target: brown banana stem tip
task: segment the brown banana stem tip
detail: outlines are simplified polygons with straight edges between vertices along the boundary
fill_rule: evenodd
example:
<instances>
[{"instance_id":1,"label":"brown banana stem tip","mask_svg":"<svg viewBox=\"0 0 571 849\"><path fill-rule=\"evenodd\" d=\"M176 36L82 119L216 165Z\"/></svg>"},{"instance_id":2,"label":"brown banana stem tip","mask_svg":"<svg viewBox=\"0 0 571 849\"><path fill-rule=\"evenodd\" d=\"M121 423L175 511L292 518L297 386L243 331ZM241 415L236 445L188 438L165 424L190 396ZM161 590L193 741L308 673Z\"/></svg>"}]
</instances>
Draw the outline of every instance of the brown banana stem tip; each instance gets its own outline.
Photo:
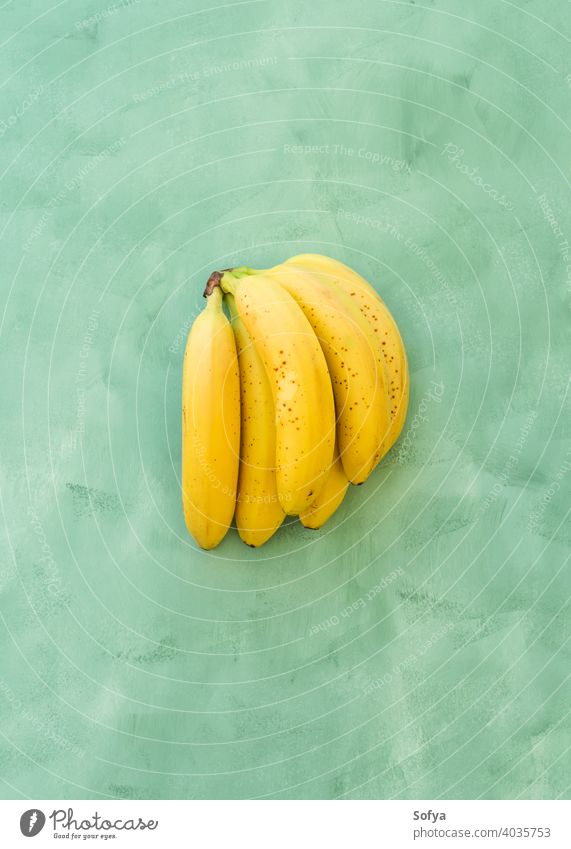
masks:
<instances>
[{"instance_id":1,"label":"brown banana stem tip","mask_svg":"<svg viewBox=\"0 0 571 849\"><path fill-rule=\"evenodd\" d=\"M207 298L212 294L213 290L217 287L221 287L221 281L225 273L231 274L235 269L231 267L220 270L222 271L213 271L207 281L206 287L203 293L203 297Z\"/></svg>"},{"instance_id":2,"label":"brown banana stem tip","mask_svg":"<svg viewBox=\"0 0 571 849\"><path fill-rule=\"evenodd\" d=\"M217 271L213 271L208 279L203 295L206 298L210 296L215 288L219 286L224 272Z\"/></svg>"}]
</instances>

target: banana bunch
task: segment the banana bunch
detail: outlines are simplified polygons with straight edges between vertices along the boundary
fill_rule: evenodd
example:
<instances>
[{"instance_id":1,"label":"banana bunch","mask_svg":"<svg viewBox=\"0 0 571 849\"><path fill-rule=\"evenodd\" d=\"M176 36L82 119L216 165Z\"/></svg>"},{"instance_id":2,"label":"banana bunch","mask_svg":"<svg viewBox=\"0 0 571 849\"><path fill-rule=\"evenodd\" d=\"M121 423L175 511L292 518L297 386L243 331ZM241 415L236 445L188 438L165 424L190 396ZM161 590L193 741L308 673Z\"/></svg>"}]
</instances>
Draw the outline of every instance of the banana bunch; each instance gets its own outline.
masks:
<instances>
[{"instance_id":1,"label":"banana bunch","mask_svg":"<svg viewBox=\"0 0 571 849\"><path fill-rule=\"evenodd\" d=\"M263 272L243 267L211 274L205 292L207 304L192 326L186 345L183 372L183 423L182 486L184 513L188 530L200 546L209 550L220 543L234 518L240 538L250 546L259 547L275 533L287 515L296 515L306 528L320 529L342 502L349 484L362 484L398 438L405 421L409 395L409 371L403 342L393 317L372 286L341 262L316 254L304 254ZM225 300L230 317L222 309Z\"/></svg>"}]
</instances>

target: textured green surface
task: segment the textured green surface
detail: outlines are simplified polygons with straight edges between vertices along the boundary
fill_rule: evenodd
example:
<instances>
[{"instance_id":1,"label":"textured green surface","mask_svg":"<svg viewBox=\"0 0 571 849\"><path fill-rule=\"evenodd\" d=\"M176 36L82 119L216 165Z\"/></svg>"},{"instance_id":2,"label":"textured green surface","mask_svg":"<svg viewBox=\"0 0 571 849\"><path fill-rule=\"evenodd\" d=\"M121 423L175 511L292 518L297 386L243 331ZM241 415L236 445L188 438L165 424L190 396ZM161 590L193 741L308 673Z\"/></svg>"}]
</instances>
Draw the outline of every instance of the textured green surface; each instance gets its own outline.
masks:
<instances>
[{"instance_id":1,"label":"textured green surface","mask_svg":"<svg viewBox=\"0 0 571 849\"><path fill-rule=\"evenodd\" d=\"M570 797L569 527L565 527L571 468L565 437L571 283L570 151L571 95L570 27L567 0L417 3L365 0L344 3L262 0L215 6L175 0L111 2L2 2L0 54L2 322L2 458L0 774L6 797ZM233 530L215 553L200 553L186 534L179 501L181 359L184 336L202 304L200 293L208 271L232 264L268 265L301 250L316 250L342 258L376 283L402 327L411 359L412 395L406 436L365 486L351 492L326 531L306 533L293 521L259 553L243 547Z\"/></svg>"}]
</instances>

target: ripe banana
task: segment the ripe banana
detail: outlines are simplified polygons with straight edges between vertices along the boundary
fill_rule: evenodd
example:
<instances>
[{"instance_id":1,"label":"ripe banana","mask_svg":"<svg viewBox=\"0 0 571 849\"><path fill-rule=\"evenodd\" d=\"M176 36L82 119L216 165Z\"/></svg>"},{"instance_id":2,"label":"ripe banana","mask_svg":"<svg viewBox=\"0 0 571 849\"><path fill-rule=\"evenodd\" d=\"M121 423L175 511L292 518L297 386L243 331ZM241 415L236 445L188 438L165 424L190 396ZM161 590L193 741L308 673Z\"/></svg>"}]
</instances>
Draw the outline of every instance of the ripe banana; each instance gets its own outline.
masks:
<instances>
[{"instance_id":1,"label":"ripe banana","mask_svg":"<svg viewBox=\"0 0 571 849\"><path fill-rule=\"evenodd\" d=\"M274 405L276 429L276 476L278 495L282 509L286 514L297 515L314 501L323 485L333 458L335 431L335 413L332 389L326 362L318 341L309 323L293 298L269 276L263 274L236 278L226 271L220 283L224 291L234 295L238 313L262 360L271 389Z\"/></svg>"},{"instance_id":2,"label":"ripe banana","mask_svg":"<svg viewBox=\"0 0 571 849\"><path fill-rule=\"evenodd\" d=\"M190 533L202 548L210 549L218 545L226 533L234 513L238 473L240 440L240 388L237 355L232 328L222 309L222 291L217 287L208 298L205 308L195 321L190 331L184 355L182 408L183 412L182 475L182 491L185 520Z\"/></svg>"},{"instance_id":3,"label":"ripe banana","mask_svg":"<svg viewBox=\"0 0 571 849\"><path fill-rule=\"evenodd\" d=\"M314 529L320 529L329 518L333 515L344 499L349 483L342 464L336 444L334 460L324 485L318 497L309 508L300 514L300 520L304 527Z\"/></svg>"},{"instance_id":4,"label":"ripe banana","mask_svg":"<svg viewBox=\"0 0 571 849\"><path fill-rule=\"evenodd\" d=\"M244 542L253 547L261 546L272 536L286 517L278 499L275 468L276 458L276 431L274 407L270 385L262 362L237 311L233 296L227 295L227 300L237 345L241 393L241 410L240 461L235 519L239 535Z\"/></svg>"},{"instance_id":5,"label":"ripe banana","mask_svg":"<svg viewBox=\"0 0 571 849\"><path fill-rule=\"evenodd\" d=\"M406 417L409 395L409 371L403 343L394 319L376 292L362 277L340 262L318 254L304 254L264 272L242 267L211 274L206 288L207 304L191 329L186 346L183 373L183 428L182 489L185 520L192 537L206 550L221 542L234 516L241 540L256 548L268 540L280 526L286 514L298 515L303 526L320 529L342 503L349 483L362 483L400 435ZM223 313L224 293L233 323Z\"/></svg>"},{"instance_id":6,"label":"ripe banana","mask_svg":"<svg viewBox=\"0 0 571 849\"><path fill-rule=\"evenodd\" d=\"M388 438L385 442L385 453L396 442L403 428L408 408L410 378L406 354L400 333L392 315L373 287L358 274L342 263L334 259L316 254L305 254L292 257L284 265L299 267L321 275L335 284L355 302L375 333L385 359L388 375L392 422Z\"/></svg>"},{"instance_id":7,"label":"ripe banana","mask_svg":"<svg viewBox=\"0 0 571 849\"><path fill-rule=\"evenodd\" d=\"M384 453L384 446L391 424L388 390L384 359L379 350L376 338L368 323L350 297L339 287L333 285L324 275L316 274L289 263L274 267L266 276L275 281L293 297L303 311L320 342L331 377L337 416L337 438L341 460L347 477L351 483L358 484L365 481Z\"/></svg>"}]
</instances>

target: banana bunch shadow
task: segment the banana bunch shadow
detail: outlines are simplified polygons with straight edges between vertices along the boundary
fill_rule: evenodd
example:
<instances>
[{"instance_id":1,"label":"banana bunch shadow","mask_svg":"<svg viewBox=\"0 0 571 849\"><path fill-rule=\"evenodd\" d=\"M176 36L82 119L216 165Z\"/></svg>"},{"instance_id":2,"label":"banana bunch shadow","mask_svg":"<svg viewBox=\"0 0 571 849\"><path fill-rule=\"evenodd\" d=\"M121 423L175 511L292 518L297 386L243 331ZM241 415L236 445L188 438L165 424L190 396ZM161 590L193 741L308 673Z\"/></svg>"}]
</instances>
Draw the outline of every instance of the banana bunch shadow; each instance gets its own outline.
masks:
<instances>
[{"instance_id":1,"label":"banana bunch shadow","mask_svg":"<svg viewBox=\"0 0 571 849\"><path fill-rule=\"evenodd\" d=\"M341 505L349 484L361 485L397 440L405 421L409 396L409 372L404 345L396 323L375 289L353 270L335 259L315 254L298 255L273 268L261 271L244 267L212 272L205 289L206 306L189 331L183 366L183 400L182 491L185 522L193 538L203 549L213 549L224 537L234 517L240 538L249 546L260 547L277 531L287 515L297 516L306 528L319 529Z\"/></svg>"}]
</instances>

